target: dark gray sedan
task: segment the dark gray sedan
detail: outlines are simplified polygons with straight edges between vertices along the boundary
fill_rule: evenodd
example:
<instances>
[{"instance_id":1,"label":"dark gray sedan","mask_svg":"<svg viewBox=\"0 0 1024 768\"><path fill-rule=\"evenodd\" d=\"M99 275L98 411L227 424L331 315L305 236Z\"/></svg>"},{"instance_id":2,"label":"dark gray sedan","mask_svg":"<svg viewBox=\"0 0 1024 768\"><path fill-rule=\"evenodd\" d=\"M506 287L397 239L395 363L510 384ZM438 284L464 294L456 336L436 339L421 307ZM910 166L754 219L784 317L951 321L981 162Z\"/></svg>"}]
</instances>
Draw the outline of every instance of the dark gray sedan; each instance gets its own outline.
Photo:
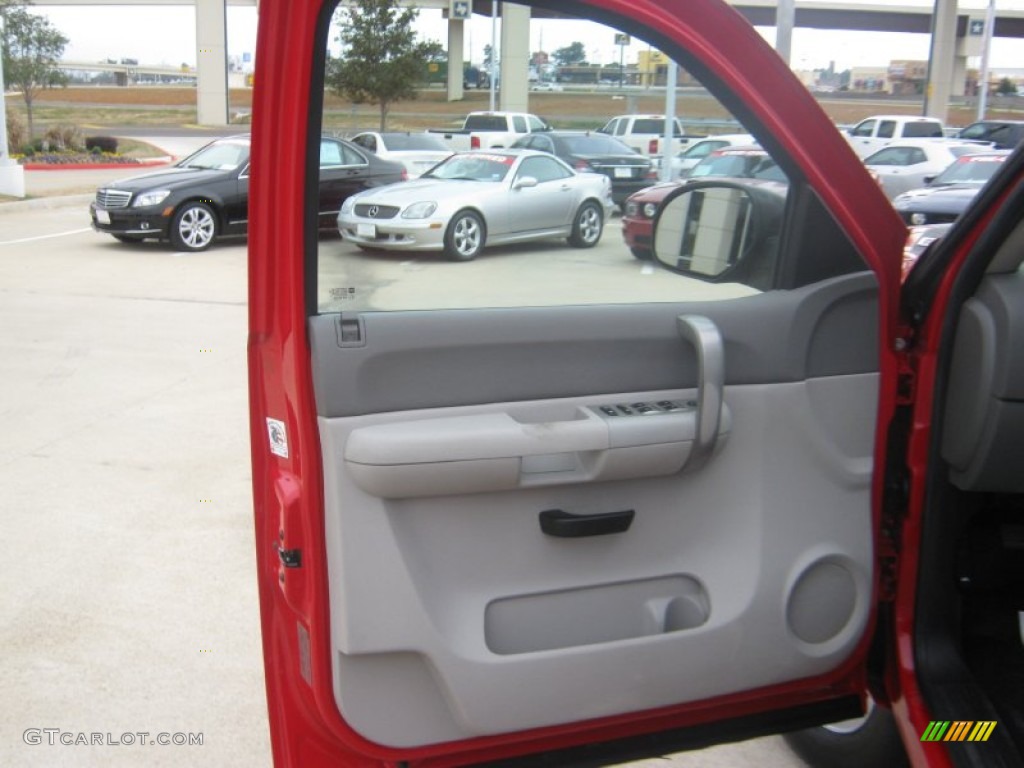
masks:
<instances>
[{"instance_id":1,"label":"dark gray sedan","mask_svg":"<svg viewBox=\"0 0 1024 768\"><path fill-rule=\"evenodd\" d=\"M630 195L657 182L657 173L650 160L616 138L604 134L578 131L547 131L525 135L511 145L516 148L525 148L551 153L578 171L591 171L603 174L610 179L612 187L612 201L620 207Z\"/></svg>"}]
</instances>

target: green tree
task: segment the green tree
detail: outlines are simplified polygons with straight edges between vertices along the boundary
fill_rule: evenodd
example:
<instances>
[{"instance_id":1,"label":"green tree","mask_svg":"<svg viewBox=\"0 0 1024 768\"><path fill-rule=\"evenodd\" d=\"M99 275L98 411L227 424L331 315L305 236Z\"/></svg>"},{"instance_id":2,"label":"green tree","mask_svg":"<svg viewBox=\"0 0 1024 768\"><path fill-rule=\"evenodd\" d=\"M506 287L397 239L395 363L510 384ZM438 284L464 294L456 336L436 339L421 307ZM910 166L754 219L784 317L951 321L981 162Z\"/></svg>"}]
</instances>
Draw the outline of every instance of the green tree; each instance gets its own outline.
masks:
<instances>
[{"instance_id":1,"label":"green tree","mask_svg":"<svg viewBox=\"0 0 1024 768\"><path fill-rule=\"evenodd\" d=\"M439 43L417 41L413 25L419 13L415 8L401 8L396 0L357 0L346 6L339 6L334 20L341 30L336 40L341 46L340 57L328 57L326 76L328 86L354 103L368 103L380 105L380 131L385 131L390 106L394 101L417 98L416 86L424 81L430 61L438 59Z\"/></svg>"},{"instance_id":2,"label":"green tree","mask_svg":"<svg viewBox=\"0 0 1024 768\"><path fill-rule=\"evenodd\" d=\"M1007 77L1003 77L999 82L996 89L996 94L1001 95L1016 95L1017 91L1017 87L1011 79Z\"/></svg>"},{"instance_id":3,"label":"green tree","mask_svg":"<svg viewBox=\"0 0 1024 768\"><path fill-rule=\"evenodd\" d=\"M583 66L587 64L585 49L582 42L576 41L569 45L554 51L553 58L558 66Z\"/></svg>"},{"instance_id":4,"label":"green tree","mask_svg":"<svg viewBox=\"0 0 1024 768\"><path fill-rule=\"evenodd\" d=\"M34 100L40 90L47 88L66 85L67 78L57 67L69 40L48 19L31 13L26 10L27 3L10 0L0 0L0 16L3 22L3 32L0 38L0 50L6 86L21 90L26 106L29 142L34 134L33 113Z\"/></svg>"}]
</instances>

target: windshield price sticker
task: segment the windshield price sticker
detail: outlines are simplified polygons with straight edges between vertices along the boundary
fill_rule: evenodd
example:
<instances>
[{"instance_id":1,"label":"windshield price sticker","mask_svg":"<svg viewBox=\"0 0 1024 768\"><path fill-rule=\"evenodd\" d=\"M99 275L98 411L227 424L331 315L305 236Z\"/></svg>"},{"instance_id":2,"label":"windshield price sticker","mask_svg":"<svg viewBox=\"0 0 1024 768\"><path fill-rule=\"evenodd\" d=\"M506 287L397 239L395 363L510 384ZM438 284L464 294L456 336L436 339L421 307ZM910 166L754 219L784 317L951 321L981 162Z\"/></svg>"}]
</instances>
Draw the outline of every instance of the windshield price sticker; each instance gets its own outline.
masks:
<instances>
[{"instance_id":1,"label":"windshield price sticker","mask_svg":"<svg viewBox=\"0 0 1024 768\"><path fill-rule=\"evenodd\" d=\"M515 159L513 156L484 154L478 154L474 156L493 162L510 166L514 163Z\"/></svg>"}]
</instances>

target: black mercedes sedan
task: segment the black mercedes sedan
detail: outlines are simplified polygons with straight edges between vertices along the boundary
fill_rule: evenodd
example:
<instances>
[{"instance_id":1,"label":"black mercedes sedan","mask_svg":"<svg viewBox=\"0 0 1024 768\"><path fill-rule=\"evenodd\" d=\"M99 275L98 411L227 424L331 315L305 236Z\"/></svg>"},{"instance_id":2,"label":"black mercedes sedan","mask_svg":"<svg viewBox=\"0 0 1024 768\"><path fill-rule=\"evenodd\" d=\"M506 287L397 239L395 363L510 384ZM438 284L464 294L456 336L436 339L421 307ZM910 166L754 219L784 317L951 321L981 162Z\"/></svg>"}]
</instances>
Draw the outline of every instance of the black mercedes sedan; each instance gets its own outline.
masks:
<instances>
[{"instance_id":1,"label":"black mercedes sedan","mask_svg":"<svg viewBox=\"0 0 1024 768\"><path fill-rule=\"evenodd\" d=\"M117 181L98 189L90 210L93 228L124 242L136 242L149 238L169 241L176 250L199 251L206 249L219 236L247 234L250 138L244 135L217 139L169 168ZM319 217L321 230L333 232L337 215L343 201L355 192L404 180L408 174L401 163L381 159L344 140L322 137L320 143L320 180Z\"/></svg>"},{"instance_id":2,"label":"black mercedes sedan","mask_svg":"<svg viewBox=\"0 0 1024 768\"><path fill-rule=\"evenodd\" d=\"M510 146L517 148L526 148L554 154L578 171L590 171L602 173L611 179L613 202L620 207L630 195L657 182L657 173L650 160L618 139L604 134L579 131L556 131L532 133L522 137Z\"/></svg>"}]
</instances>

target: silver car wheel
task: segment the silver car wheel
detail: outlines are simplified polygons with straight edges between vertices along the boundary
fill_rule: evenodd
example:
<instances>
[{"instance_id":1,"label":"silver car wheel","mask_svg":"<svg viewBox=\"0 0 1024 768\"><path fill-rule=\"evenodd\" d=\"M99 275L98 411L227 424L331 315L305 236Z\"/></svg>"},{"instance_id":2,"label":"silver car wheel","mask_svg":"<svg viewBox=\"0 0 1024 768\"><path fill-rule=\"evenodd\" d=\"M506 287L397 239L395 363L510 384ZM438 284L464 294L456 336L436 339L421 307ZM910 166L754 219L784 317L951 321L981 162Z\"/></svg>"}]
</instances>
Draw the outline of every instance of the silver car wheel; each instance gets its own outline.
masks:
<instances>
[{"instance_id":1,"label":"silver car wheel","mask_svg":"<svg viewBox=\"0 0 1024 768\"><path fill-rule=\"evenodd\" d=\"M568 239L569 243L575 247L587 248L595 246L600 239L603 231L603 214L598 204L592 201L586 201L578 210L573 225L572 233Z\"/></svg>"},{"instance_id":2,"label":"silver car wheel","mask_svg":"<svg viewBox=\"0 0 1024 768\"><path fill-rule=\"evenodd\" d=\"M600 215L593 207L589 207L581 214L580 229L582 238L586 242L596 242L601 232L601 224Z\"/></svg>"},{"instance_id":3,"label":"silver car wheel","mask_svg":"<svg viewBox=\"0 0 1024 768\"><path fill-rule=\"evenodd\" d=\"M450 259L458 261L466 261L474 259L483 248L485 236L485 226L479 215L475 211L465 210L455 215L450 223L444 239L445 253Z\"/></svg>"},{"instance_id":4,"label":"silver car wheel","mask_svg":"<svg viewBox=\"0 0 1024 768\"><path fill-rule=\"evenodd\" d=\"M472 218L467 216L460 219L457 223L454 231L453 238L456 248L462 256L466 256L474 253L479 247L481 233L477 222Z\"/></svg>"},{"instance_id":5,"label":"silver car wheel","mask_svg":"<svg viewBox=\"0 0 1024 768\"><path fill-rule=\"evenodd\" d=\"M217 225L214 213L204 204L191 204L182 209L176 216L174 224L174 235L173 240L176 247L196 251L205 249L210 245L216 234Z\"/></svg>"}]
</instances>

